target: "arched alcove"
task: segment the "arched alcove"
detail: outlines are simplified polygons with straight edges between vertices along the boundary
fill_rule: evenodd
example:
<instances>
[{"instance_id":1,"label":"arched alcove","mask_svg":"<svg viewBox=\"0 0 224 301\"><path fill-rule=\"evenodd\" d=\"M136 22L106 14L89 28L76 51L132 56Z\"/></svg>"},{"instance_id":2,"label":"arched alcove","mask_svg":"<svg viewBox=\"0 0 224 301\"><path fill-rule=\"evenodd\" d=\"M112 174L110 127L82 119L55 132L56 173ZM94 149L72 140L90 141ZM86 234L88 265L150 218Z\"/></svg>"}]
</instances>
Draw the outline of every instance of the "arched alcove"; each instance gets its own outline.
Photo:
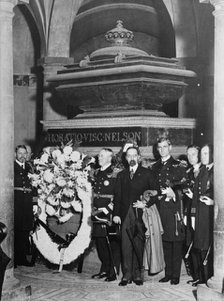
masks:
<instances>
[{"instance_id":1,"label":"arched alcove","mask_svg":"<svg viewBox=\"0 0 224 301\"><path fill-rule=\"evenodd\" d=\"M101 0L99 1L84 1L77 13L72 27L70 43L70 56L74 58L77 62L90 53L100 48L109 46L108 42L105 39L105 33L116 25L117 20L122 20L125 28L127 28L134 33L134 38L130 46L138 48L152 55L166 57L175 57L175 42L174 33L171 20L167 10L162 0L152 1L154 0L122 1Z\"/></svg>"}]
</instances>

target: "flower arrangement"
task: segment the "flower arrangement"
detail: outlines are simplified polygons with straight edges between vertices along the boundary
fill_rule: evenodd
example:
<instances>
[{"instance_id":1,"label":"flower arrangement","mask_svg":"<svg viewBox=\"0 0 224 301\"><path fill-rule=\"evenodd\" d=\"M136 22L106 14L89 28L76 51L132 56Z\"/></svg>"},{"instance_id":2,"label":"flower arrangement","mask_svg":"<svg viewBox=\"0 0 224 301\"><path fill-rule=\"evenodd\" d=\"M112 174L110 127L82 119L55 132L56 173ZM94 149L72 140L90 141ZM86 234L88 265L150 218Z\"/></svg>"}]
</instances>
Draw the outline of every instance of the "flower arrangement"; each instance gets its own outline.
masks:
<instances>
[{"instance_id":1,"label":"flower arrangement","mask_svg":"<svg viewBox=\"0 0 224 301\"><path fill-rule=\"evenodd\" d=\"M78 192L80 189L87 192L91 191L91 185L88 179L89 172L91 168L91 163L94 163L94 158L89 157L79 152L73 147L71 142L60 147L45 147L40 158L34 160L34 173L28 175L32 184L37 190L39 203L41 202L45 203L45 211L48 216L55 216L58 218L58 222L63 223L67 221L72 216L74 212L82 212L82 204Z\"/></svg>"},{"instance_id":2,"label":"flower arrangement","mask_svg":"<svg viewBox=\"0 0 224 301\"><path fill-rule=\"evenodd\" d=\"M88 248L91 240L91 214L92 188L89 180L89 176L91 169L91 163L95 163L95 159L79 152L76 147L70 142L68 144L55 147L48 147L44 148L42 155L33 161L34 167L34 172L29 175L32 185L37 188L38 196L38 209L36 215L46 226L49 215L56 217L58 223L66 223L76 212L82 215L79 229L72 240L68 243L66 247L61 248L60 244L51 237L45 227L40 224L32 235L33 241L40 253L49 261L55 264L59 264L59 270L61 264L69 264L77 258Z\"/></svg>"}]
</instances>

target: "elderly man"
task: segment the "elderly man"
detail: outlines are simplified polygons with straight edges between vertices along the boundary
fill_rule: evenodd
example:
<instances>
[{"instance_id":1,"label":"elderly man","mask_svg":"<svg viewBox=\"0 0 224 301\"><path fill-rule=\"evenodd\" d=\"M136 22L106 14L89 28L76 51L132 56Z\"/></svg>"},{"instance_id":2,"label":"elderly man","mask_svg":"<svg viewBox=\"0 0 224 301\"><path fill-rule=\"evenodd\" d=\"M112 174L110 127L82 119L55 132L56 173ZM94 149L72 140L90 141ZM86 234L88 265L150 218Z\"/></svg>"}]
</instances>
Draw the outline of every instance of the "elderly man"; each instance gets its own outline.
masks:
<instances>
[{"instance_id":1,"label":"elderly man","mask_svg":"<svg viewBox=\"0 0 224 301\"><path fill-rule=\"evenodd\" d=\"M16 158L14 164L14 257L14 261L15 267L18 265L31 266L32 264L27 261L27 257L29 244L29 234L33 227L33 207L32 200L33 194L32 189L28 175L30 171L30 165L26 162L27 154L27 150L25 145L20 145L16 147Z\"/></svg>"},{"instance_id":2,"label":"elderly man","mask_svg":"<svg viewBox=\"0 0 224 301\"><path fill-rule=\"evenodd\" d=\"M177 285L179 282L181 268L183 245L185 235L185 231L183 221L182 188L182 184L186 183L186 167L179 161L174 159L171 155L172 146L170 140L166 137L161 137L157 143L157 149L161 158L151 167L160 188L160 193L158 197L158 206L164 232L162 236L165 264L165 277L160 280L160 282L171 282L172 285Z\"/></svg>"},{"instance_id":3,"label":"elderly man","mask_svg":"<svg viewBox=\"0 0 224 301\"><path fill-rule=\"evenodd\" d=\"M93 226L92 237L95 239L98 256L101 262L101 267L99 273L92 276L92 278L97 279L105 278L108 282L116 280L116 274L119 273L120 261L120 242L118 238L109 234L109 226L112 222L112 215L114 204L113 204L115 189L116 175L113 171L113 168L111 164L112 160L113 154L112 150L107 148L103 148L100 152L98 157L100 168L96 170L93 185L94 196L93 201L93 213L92 211Z\"/></svg>"},{"instance_id":4,"label":"elderly man","mask_svg":"<svg viewBox=\"0 0 224 301\"><path fill-rule=\"evenodd\" d=\"M123 276L119 286L125 286L133 281L137 285L142 285L143 283L142 272L145 237L145 227L142 218L143 209L146 205L145 202L141 201L143 193L147 190L152 190L156 189L153 175L151 171L145 168L140 165L140 153L138 147L129 147L126 152L126 159L128 163L128 167L119 173L117 179L115 199L114 217L113 219L115 223L121 224L121 234L122 256L122 268ZM156 199L148 201L153 204Z\"/></svg>"}]
</instances>

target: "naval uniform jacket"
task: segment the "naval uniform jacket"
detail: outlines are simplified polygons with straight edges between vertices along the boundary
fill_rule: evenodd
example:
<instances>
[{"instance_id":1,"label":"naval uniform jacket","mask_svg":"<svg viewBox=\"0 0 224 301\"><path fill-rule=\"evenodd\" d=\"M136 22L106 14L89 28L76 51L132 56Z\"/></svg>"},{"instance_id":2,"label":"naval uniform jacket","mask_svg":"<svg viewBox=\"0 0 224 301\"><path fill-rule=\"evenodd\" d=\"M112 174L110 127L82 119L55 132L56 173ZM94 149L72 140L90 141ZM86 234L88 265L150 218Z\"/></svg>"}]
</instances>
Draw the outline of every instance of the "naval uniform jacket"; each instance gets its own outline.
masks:
<instances>
[{"instance_id":1,"label":"naval uniform jacket","mask_svg":"<svg viewBox=\"0 0 224 301\"><path fill-rule=\"evenodd\" d=\"M196 204L195 223L194 243L194 247L201 250L208 250L213 240L213 220L214 206L209 206L199 200L200 196L207 196L214 200L213 189L213 167L208 170L206 166L202 166L199 174L196 179L193 196L192 207L194 207L193 204Z\"/></svg>"},{"instance_id":2,"label":"naval uniform jacket","mask_svg":"<svg viewBox=\"0 0 224 301\"><path fill-rule=\"evenodd\" d=\"M179 160L176 160L171 156L164 165L161 160L161 159L152 165L152 170L156 178L160 190L157 203L164 231L162 238L165 241L180 241L184 240L185 236L184 226L182 221L183 211L181 183L186 181L186 169ZM161 195L161 189L167 187L169 186L175 191L176 201L172 200L166 201L166 195Z\"/></svg>"},{"instance_id":3,"label":"naval uniform jacket","mask_svg":"<svg viewBox=\"0 0 224 301\"><path fill-rule=\"evenodd\" d=\"M139 165L134 175L132 181L130 178L130 174L129 169L125 169L118 174L117 178L116 191L114 203L114 209L113 216L119 216L123 222L131 205L132 208L133 203L139 200L144 191L149 190L157 190L157 186L155 182L153 174L150 170ZM155 203L156 199L152 197L151 204ZM142 210L138 209L139 215L142 215Z\"/></svg>"},{"instance_id":4,"label":"naval uniform jacket","mask_svg":"<svg viewBox=\"0 0 224 301\"><path fill-rule=\"evenodd\" d=\"M99 168L95 172L93 184L93 212L94 212L101 208L104 208L104 212L97 214L98 218L112 221L112 214L114 206L113 202L115 189L116 176L113 172L112 166L110 166L102 172ZM106 231L105 224L100 222L97 218L93 216L92 218L93 222L93 226L92 237L105 237L107 233Z\"/></svg>"},{"instance_id":5,"label":"naval uniform jacket","mask_svg":"<svg viewBox=\"0 0 224 301\"><path fill-rule=\"evenodd\" d=\"M28 173L32 171L29 164L25 163L25 168L24 170L15 160L14 165L14 207L15 213L14 211L15 221L15 230L28 231L32 230L33 224L33 206L32 202L33 192L30 180L28 177Z\"/></svg>"},{"instance_id":6,"label":"naval uniform jacket","mask_svg":"<svg viewBox=\"0 0 224 301\"><path fill-rule=\"evenodd\" d=\"M187 223L186 226L186 244L188 247L191 243L193 238L193 230L191 224L191 214L192 198L189 198L185 193L183 197L184 214ZM192 166L188 168L186 172L187 174L187 183L185 189L189 188L192 192L193 193L195 182L200 170L200 165L197 170L197 175L194 171L194 167Z\"/></svg>"}]
</instances>

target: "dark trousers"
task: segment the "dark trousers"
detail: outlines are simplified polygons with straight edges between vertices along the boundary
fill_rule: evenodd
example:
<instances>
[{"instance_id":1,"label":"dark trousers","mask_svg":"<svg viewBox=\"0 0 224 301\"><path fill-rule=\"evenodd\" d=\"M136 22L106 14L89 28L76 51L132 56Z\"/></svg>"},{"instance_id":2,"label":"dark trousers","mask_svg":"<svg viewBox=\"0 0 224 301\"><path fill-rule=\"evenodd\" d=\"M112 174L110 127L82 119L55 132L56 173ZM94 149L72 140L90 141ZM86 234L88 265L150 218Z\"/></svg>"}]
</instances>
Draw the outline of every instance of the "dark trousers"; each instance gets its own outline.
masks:
<instances>
[{"instance_id":1,"label":"dark trousers","mask_svg":"<svg viewBox=\"0 0 224 301\"><path fill-rule=\"evenodd\" d=\"M213 275L213 256L212 247L208 254L208 252L208 250L205 250L193 249L194 255L194 265L195 269L194 274L194 279L199 279L201 283L206 283L208 279L212 277ZM208 255L207 260L207 262L205 262L205 260L207 253Z\"/></svg>"},{"instance_id":2,"label":"dark trousers","mask_svg":"<svg viewBox=\"0 0 224 301\"><path fill-rule=\"evenodd\" d=\"M164 258L165 262L165 275L172 278L179 278L180 276L181 270L181 266L183 253L183 242L181 241L163 241Z\"/></svg>"},{"instance_id":3,"label":"dark trousers","mask_svg":"<svg viewBox=\"0 0 224 301\"><path fill-rule=\"evenodd\" d=\"M130 207L126 217L122 225L121 232L122 259L122 268L123 278L129 280L135 280L142 279L142 274L143 256L145 239L144 232L144 225L141 219L137 219L135 215L132 207Z\"/></svg>"},{"instance_id":4,"label":"dark trousers","mask_svg":"<svg viewBox=\"0 0 224 301\"><path fill-rule=\"evenodd\" d=\"M29 252L29 232L31 231L26 230L24 231L16 229L15 228L14 237L14 257L15 267L17 264L21 264L27 261L26 256Z\"/></svg>"},{"instance_id":5,"label":"dark trousers","mask_svg":"<svg viewBox=\"0 0 224 301\"><path fill-rule=\"evenodd\" d=\"M115 272L115 268L118 275L119 274L120 264L121 259L120 250L120 241L119 239L108 236L109 240L109 244L105 237L97 237L95 238L97 253L99 258L101 262L101 265L100 272L106 272L108 276L113 276ZM111 253L110 255L110 251L109 246L111 249Z\"/></svg>"},{"instance_id":6,"label":"dark trousers","mask_svg":"<svg viewBox=\"0 0 224 301\"><path fill-rule=\"evenodd\" d=\"M0 301L1 299L2 289L4 278L6 268L10 260L10 259L3 251L1 247L0 248Z\"/></svg>"}]
</instances>

